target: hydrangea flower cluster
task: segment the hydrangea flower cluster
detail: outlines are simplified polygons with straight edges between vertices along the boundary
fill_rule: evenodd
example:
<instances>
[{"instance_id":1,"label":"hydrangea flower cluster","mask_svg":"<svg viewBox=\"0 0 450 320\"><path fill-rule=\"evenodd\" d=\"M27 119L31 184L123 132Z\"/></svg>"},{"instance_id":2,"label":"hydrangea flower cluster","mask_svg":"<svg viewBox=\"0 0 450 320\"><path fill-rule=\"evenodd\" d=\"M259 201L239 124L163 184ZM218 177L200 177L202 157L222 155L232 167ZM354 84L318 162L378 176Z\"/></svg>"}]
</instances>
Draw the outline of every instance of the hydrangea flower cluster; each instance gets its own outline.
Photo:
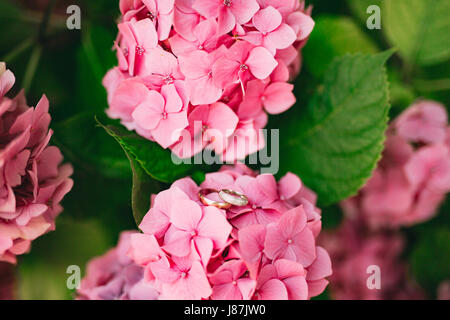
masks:
<instances>
[{"instance_id":1,"label":"hydrangea flower cluster","mask_svg":"<svg viewBox=\"0 0 450 320\"><path fill-rule=\"evenodd\" d=\"M200 187L189 177L174 182L170 188L152 197L152 205L139 226L143 233L131 234L128 255L143 271L143 278L149 292L157 299L191 299L240 300L261 299L268 300L307 299L321 293L329 283L326 279L332 272L329 255L323 248L316 245L316 239L321 230L321 211L315 205L316 195L304 186L298 177L289 173L278 182L269 174L258 175L242 164L231 167L225 165L219 172L207 174L205 180ZM226 209L204 204L199 195L200 190L232 190L246 196L248 201L246 205L232 206ZM97 274L103 272L101 266L87 272L96 274L95 279L114 279L105 286L116 290L116 278L123 283L124 263L107 262L103 261L121 274L110 278L109 274ZM121 296L130 295L128 286L121 291ZM114 293L104 293L102 297L118 296ZM218 193L210 193L207 199L213 199ZM100 285L106 282L97 280Z\"/></svg>"},{"instance_id":2,"label":"hydrangea flower cluster","mask_svg":"<svg viewBox=\"0 0 450 320\"><path fill-rule=\"evenodd\" d=\"M343 202L342 206L347 215L364 219L369 226L376 229L382 227L395 227L415 224L430 219L436 212L440 204L450 190L450 128L445 107L439 103L424 100L416 103L407 109L393 121L388 131L383 157L372 177L358 195Z\"/></svg>"},{"instance_id":3,"label":"hydrangea flower cluster","mask_svg":"<svg viewBox=\"0 0 450 320\"><path fill-rule=\"evenodd\" d=\"M330 293L333 299L342 300L400 300L423 299L424 295L414 282L409 279L407 265L401 259L404 247L404 240L398 233L391 231L370 232L361 221L353 221L348 219L335 231L321 234L320 242L328 251L333 262L333 274L330 280ZM376 269L369 269L372 265L380 268L379 289L369 289L368 282L373 285L370 279L371 275L375 275Z\"/></svg>"},{"instance_id":4,"label":"hydrangea flower cluster","mask_svg":"<svg viewBox=\"0 0 450 320\"><path fill-rule=\"evenodd\" d=\"M118 119L130 130L134 130L140 135L159 144L164 148L170 148L179 158L189 158L206 148L210 149L227 161L240 159L263 148L265 144L264 137L258 130L266 126L268 114L280 114L295 104L292 85L287 82L300 71L300 52L315 24L310 15L310 8L305 9L304 4L294 0L120 0L122 17L118 26L119 34L115 45L119 65L108 72L103 82L108 92L109 108L107 112L111 118Z\"/></svg>"},{"instance_id":5,"label":"hydrangea flower cluster","mask_svg":"<svg viewBox=\"0 0 450 320\"><path fill-rule=\"evenodd\" d=\"M127 253L130 248L130 238L132 234L137 234L137 232L130 231L126 231L121 234L117 247L110 250L102 256L92 259L87 266L87 276L82 280L78 294L78 299L83 300L153 300L159 295L156 291L144 281L144 268L137 265L128 257Z\"/></svg>"},{"instance_id":6,"label":"hydrangea flower cluster","mask_svg":"<svg viewBox=\"0 0 450 320\"><path fill-rule=\"evenodd\" d=\"M0 63L0 261L16 263L16 256L28 251L32 240L54 229L54 220L62 210L60 202L66 193L72 188L73 182L69 177L72 173L72 168L70 164L61 165L63 158L59 149L53 146L47 146L53 133L48 128L51 119L48 110L50 104L44 95L35 108L27 106L23 92L19 93L15 98L11 99L4 96L12 87L15 81L15 77L11 71L7 70L4 63Z\"/></svg>"}]
</instances>

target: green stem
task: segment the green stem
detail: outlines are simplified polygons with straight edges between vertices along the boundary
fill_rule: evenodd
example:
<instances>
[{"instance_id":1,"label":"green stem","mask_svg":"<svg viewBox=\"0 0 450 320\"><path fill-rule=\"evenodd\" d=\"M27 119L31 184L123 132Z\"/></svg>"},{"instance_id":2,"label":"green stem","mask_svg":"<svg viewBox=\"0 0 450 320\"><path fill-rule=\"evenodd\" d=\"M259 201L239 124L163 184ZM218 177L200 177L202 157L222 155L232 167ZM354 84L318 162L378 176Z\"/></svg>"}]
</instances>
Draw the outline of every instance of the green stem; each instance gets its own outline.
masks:
<instances>
[{"instance_id":1,"label":"green stem","mask_svg":"<svg viewBox=\"0 0 450 320\"><path fill-rule=\"evenodd\" d=\"M28 49L34 44L34 39L32 38L30 38L24 41L16 47L8 54L1 60L9 63L16 58L22 53Z\"/></svg>"},{"instance_id":2,"label":"green stem","mask_svg":"<svg viewBox=\"0 0 450 320\"><path fill-rule=\"evenodd\" d=\"M26 93L29 89L35 74L41 56L42 50L42 49L41 45L37 45L33 50L26 69L23 82L23 87Z\"/></svg>"},{"instance_id":3,"label":"green stem","mask_svg":"<svg viewBox=\"0 0 450 320\"><path fill-rule=\"evenodd\" d=\"M44 14L42 22L40 26L38 35L39 39L38 40L42 43L45 39L45 37L47 30L48 25L50 20L51 14L56 3L56 0L50 0L50 2L48 5Z\"/></svg>"},{"instance_id":4,"label":"green stem","mask_svg":"<svg viewBox=\"0 0 450 320\"><path fill-rule=\"evenodd\" d=\"M423 92L430 92L443 91L450 90L450 79L444 79L428 80L418 79L413 82L413 83L416 89L417 89Z\"/></svg>"}]
</instances>

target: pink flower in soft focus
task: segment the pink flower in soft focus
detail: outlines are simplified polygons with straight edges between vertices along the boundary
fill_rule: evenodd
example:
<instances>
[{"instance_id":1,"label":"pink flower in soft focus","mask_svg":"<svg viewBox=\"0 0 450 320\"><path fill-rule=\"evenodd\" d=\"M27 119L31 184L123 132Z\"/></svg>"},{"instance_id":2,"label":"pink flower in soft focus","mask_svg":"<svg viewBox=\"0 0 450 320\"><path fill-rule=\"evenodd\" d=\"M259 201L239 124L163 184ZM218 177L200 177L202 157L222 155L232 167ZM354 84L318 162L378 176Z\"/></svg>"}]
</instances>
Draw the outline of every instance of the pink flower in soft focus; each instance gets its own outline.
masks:
<instances>
[{"instance_id":1,"label":"pink flower in soft focus","mask_svg":"<svg viewBox=\"0 0 450 320\"><path fill-rule=\"evenodd\" d=\"M246 42L238 41L228 50L227 55L217 60L213 67L213 77L218 85L223 88L230 83L243 83L253 78L264 79L268 77L276 67L278 63L269 51L263 47L256 47Z\"/></svg>"},{"instance_id":2,"label":"pink flower in soft focus","mask_svg":"<svg viewBox=\"0 0 450 320\"><path fill-rule=\"evenodd\" d=\"M285 49L292 45L296 40L297 36L293 29L287 24L281 22L283 21L281 13L273 7L271 6L261 10L253 16L253 24L258 31L248 32L243 38L255 45L261 45L268 49L271 52L275 53L277 49Z\"/></svg>"},{"instance_id":3,"label":"pink flower in soft focus","mask_svg":"<svg viewBox=\"0 0 450 320\"><path fill-rule=\"evenodd\" d=\"M144 101L136 107L132 114L133 118L140 127L151 132L152 137L164 148L167 148L178 140L181 135L181 131L189 125L187 118L187 111L179 94L175 86L173 84L162 86L161 93L153 90L149 91L146 96Z\"/></svg>"},{"instance_id":4,"label":"pink flower in soft focus","mask_svg":"<svg viewBox=\"0 0 450 320\"><path fill-rule=\"evenodd\" d=\"M450 281L448 280L446 280L439 285L438 289L437 298L440 300L450 300Z\"/></svg>"},{"instance_id":5,"label":"pink flower in soft focus","mask_svg":"<svg viewBox=\"0 0 450 320\"><path fill-rule=\"evenodd\" d=\"M144 291L147 286L155 289L159 299L200 299L251 300L264 298L273 299L307 299L321 294L328 284L327 278L331 273L331 262L326 250L316 245L315 237L320 231L320 210L315 207L315 196L313 192L305 189L298 177L288 174L279 184L271 174L260 175L242 164L231 166L223 166L219 172L209 173L199 188L191 178L183 178L173 183L171 187L152 198L152 206L140 225L143 234L132 234L127 256L144 270L143 280L139 282ZM203 204L198 192L203 188L229 189L242 193L250 200L249 205L221 209ZM213 192L207 198L222 202L217 193ZM293 182L293 191L288 190L288 182ZM266 208L256 210L253 205Z\"/></svg>"},{"instance_id":6,"label":"pink flower in soft focus","mask_svg":"<svg viewBox=\"0 0 450 320\"><path fill-rule=\"evenodd\" d=\"M285 212L277 223L269 224L267 227L264 252L269 259L287 259L300 262L305 267L310 266L316 257L315 243L314 236L310 229L306 227L306 214L303 208L300 206Z\"/></svg>"},{"instance_id":7,"label":"pink flower in soft focus","mask_svg":"<svg viewBox=\"0 0 450 320\"><path fill-rule=\"evenodd\" d=\"M133 232L123 232L121 236L117 247L110 250L102 256L92 259L87 266L87 272L81 283L80 289L78 291L78 299L87 300L114 300L118 299L125 300L155 300L160 296L152 284L143 280L144 274L144 269L133 262L127 255L130 245L130 236L137 234Z\"/></svg>"},{"instance_id":8,"label":"pink flower in soft focus","mask_svg":"<svg viewBox=\"0 0 450 320\"><path fill-rule=\"evenodd\" d=\"M394 126L400 136L410 141L428 143L442 143L446 138L448 123L447 113L445 107L441 104L433 101L423 100L411 106L396 119Z\"/></svg>"},{"instance_id":9,"label":"pink flower in soft focus","mask_svg":"<svg viewBox=\"0 0 450 320\"><path fill-rule=\"evenodd\" d=\"M308 297L308 287L305 276L306 276L306 272L301 264L291 260L282 259L276 260L273 264L269 264L262 268L258 281L255 297L260 300L306 300Z\"/></svg>"},{"instance_id":10,"label":"pink flower in soft focus","mask_svg":"<svg viewBox=\"0 0 450 320\"><path fill-rule=\"evenodd\" d=\"M195 0L192 7L199 12L203 16L207 18L218 18L219 26L219 34L225 34L233 30L236 24L244 24L248 22L258 10L259 6L256 0Z\"/></svg>"},{"instance_id":11,"label":"pink flower in soft focus","mask_svg":"<svg viewBox=\"0 0 450 320\"><path fill-rule=\"evenodd\" d=\"M445 108L439 104L429 101L422 101L405 110L398 118L394 120L388 130L383 157L368 183L361 189L358 195L342 202L342 206L348 217L363 219L372 229L410 225L425 221L434 216L446 195L450 190L450 146L447 142L450 135Z\"/></svg>"},{"instance_id":12,"label":"pink flower in soft focus","mask_svg":"<svg viewBox=\"0 0 450 320\"><path fill-rule=\"evenodd\" d=\"M29 250L31 241L55 228L54 219L63 211L60 202L66 193L72 188L73 182L69 177L72 173L72 167L68 165L62 165L63 158L59 149L48 144L53 132L48 129L51 118L48 112L50 103L44 95L35 108L27 106L23 91L13 99L3 97L13 85L15 80L13 73L6 69L4 62L0 64L0 141L0 209L0 261L15 263L17 255L23 254Z\"/></svg>"},{"instance_id":13,"label":"pink flower in soft focus","mask_svg":"<svg viewBox=\"0 0 450 320\"><path fill-rule=\"evenodd\" d=\"M359 221L346 219L336 231L323 233L320 238L320 242L330 255L333 265L333 274L330 279L329 289L332 298L339 300L364 300L423 299L423 293L409 278L406 264L400 259L404 248L403 240L400 234L392 231L383 231L371 232ZM379 266L381 273L381 288L376 290L368 288L367 282L370 275L367 271L369 266Z\"/></svg>"},{"instance_id":14,"label":"pink flower in soft focus","mask_svg":"<svg viewBox=\"0 0 450 320\"><path fill-rule=\"evenodd\" d=\"M211 300L250 300L254 293L256 286L256 281L251 279L242 277L247 270L244 263L238 260L230 260L221 265L209 278L212 285L213 292L211 296Z\"/></svg>"}]
</instances>

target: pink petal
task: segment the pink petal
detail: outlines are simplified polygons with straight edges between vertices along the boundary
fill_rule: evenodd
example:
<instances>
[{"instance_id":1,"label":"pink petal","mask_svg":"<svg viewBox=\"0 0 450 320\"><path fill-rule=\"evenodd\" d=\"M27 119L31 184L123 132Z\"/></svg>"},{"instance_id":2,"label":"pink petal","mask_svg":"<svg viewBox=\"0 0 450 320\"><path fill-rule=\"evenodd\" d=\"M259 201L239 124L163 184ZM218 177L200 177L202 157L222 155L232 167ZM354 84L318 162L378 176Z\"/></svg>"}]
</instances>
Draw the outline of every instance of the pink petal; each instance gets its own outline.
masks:
<instances>
[{"instance_id":1,"label":"pink petal","mask_svg":"<svg viewBox=\"0 0 450 320\"><path fill-rule=\"evenodd\" d=\"M202 217L202 210L200 206L196 202L189 200L178 200L177 202L172 204L172 207L170 215L170 220L173 225L179 229L187 231L192 231L196 230L200 221Z\"/></svg>"},{"instance_id":2,"label":"pink petal","mask_svg":"<svg viewBox=\"0 0 450 320\"><path fill-rule=\"evenodd\" d=\"M288 293L286 288L283 282L277 279L272 279L268 281L260 288L259 292L261 300L288 300Z\"/></svg>"},{"instance_id":3,"label":"pink petal","mask_svg":"<svg viewBox=\"0 0 450 320\"><path fill-rule=\"evenodd\" d=\"M163 116L165 102L163 97L159 93L155 91L149 91L146 98L144 102L137 106L135 110L133 111L132 116L136 123L141 127L147 130L152 130L156 128L159 124Z\"/></svg>"},{"instance_id":4,"label":"pink petal","mask_svg":"<svg viewBox=\"0 0 450 320\"><path fill-rule=\"evenodd\" d=\"M179 57L179 61L181 70L185 76L189 79L197 79L208 75L211 70L211 66L208 62L210 61L210 57L208 53L204 51L200 50L196 50L187 54L182 55Z\"/></svg>"},{"instance_id":5,"label":"pink petal","mask_svg":"<svg viewBox=\"0 0 450 320\"><path fill-rule=\"evenodd\" d=\"M182 109L183 105L183 103L174 84L170 84L168 85L164 85L161 89L161 93L165 100L165 106L164 111L170 113L174 113L178 112Z\"/></svg>"},{"instance_id":6,"label":"pink petal","mask_svg":"<svg viewBox=\"0 0 450 320\"><path fill-rule=\"evenodd\" d=\"M280 231L283 235L285 239L291 238L302 231L306 225L307 217L302 205L297 207L292 209L284 213L279 222L278 223L278 227Z\"/></svg>"},{"instance_id":7,"label":"pink petal","mask_svg":"<svg viewBox=\"0 0 450 320\"><path fill-rule=\"evenodd\" d=\"M131 235L130 240L130 249L129 253L131 258L139 265L145 265L150 262L154 262L159 260L163 253L155 237L150 235L136 233Z\"/></svg>"},{"instance_id":8,"label":"pink petal","mask_svg":"<svg viewBox=\"0 0 450 320\"><path fill-rule=\"evenodd\" d=\"M198 234L203 237L211 239L214 243L215 249L220 249L226 245L229 236L232 229L232 227L228 222L226 218L222 212L218 209L214 207L208 206L203 208L203 217L198 225Z\"/></svg>"},{"instance_id":9,"label":"pink petal","mask_svg":"<svg viewBox=\"0 0 450 320\"><path fill-rule=\"evenodd\" d=\"M258 11L260 7L259 6L256 0L233 0L232 3L231 10L233 14L236 18L236 22L242 25L243 24L247 23Z\"/></svg>"},{"instance_id":10,"label":"pink petal","mask_svg":"<svg viewBox=\"0 0 450 320\"><path fill-rule=\"evenodd\" d=\"M289 300L307 300L308 298L308 285L306 280L304 276L296 276L283 280L283 281L286 287L288 294Z\"/></svg>"},{"instance_id":11,"label":"pink petal","mask_svg":"<svg viewBox=\"0 0 450 320\"><path fill-rule=\"evenodd\" d=\"M256 47L251 51L247 60L245 63L249 68L252 74L257 78L262 80L268 77L273 71L278 64L278 63L273 57L271 53L266 49L262 47Z\"/></svg>"},{"instance_id":12,"label":"pink petal","mask_svg":"<svg viewBox=\"0 0 450 320\"><path fill-rule=\"evenodd\" d=\"M265 36L264 41L264 45L271 50L274 49L285 49L291 46L296 40L296 35L294 31L289 25L283 23L274 31Z\"/></svg>"},{"instance_id":13,"label":"pink petal","mask_svg":"<svg viewBox=\"0 0 450 320\"><path fill-rule=\"evenodd\" d=\"M296 11L288 16L287 21L287 22L295 32L297 35L297 41L301 41L305 39L309 36L313 29L315 24L314 20L308 15L300 11Z\"/></svg>"},{"instance_id":14,"label":"pink petal","mask_svg":"<svg viewBox=\"0 0 450 320\"><path fill-rule=\"evenodd\" d=\"M309 298L314 297L319 295L324 291L327 286L329 282L330 281L324 280L326 279L322 279L320 280L312 281L308 281L308 296Z\"/></svg>"},{"instance_id":15,"label":"pink petal","mask_svg":"<svg viewBox=\"0 0 450 320\"><path fill-rule=\"evenodd\" d=\"M307 276L307 281L312 281L322 279L332 274L331 260L329 255L327 251L321 247L316 247L316 259L313 263L308 269Z\"/></svg>"},{"instance_id":16,"label":"pink petal","mask_svg":"<svg viewBox=\"0 0 450 320\"><path fill-rule=\"evenodd\" d=\"M156 129L151 132L154 138L163 148L167 148L172 145L179 140L182 130L188 126L189 122L188 123L186 112L173 113L169 113L166 120L162 119Z\"/></svg>"},{"instance_id":17,"label":"pink petal","mask_svg":"<svg viewBox=\"0 0 450 320\"><path fill-rule=\"evenodd\" d=\"M190 233L185 231L180 231L174 230L176 231L166 233L164 240L164 244L162 247L165 251L175 256L180 257L184 257L188 255L191 251L191 241L192 237Z\"/></svg>"},{"instance_id":18,"label":"pink petal","mask_svg":"<svg viewBox=\"0 0 450 320\"><path fill-rule=\"evenodd\" d=\"M278 10L269 5L268 7L257 12L253 17L253 24L257 30L264 34L270 33L280 26L282 22L282 17Z\"/></svg>"},{"instance_id":19,"label":"pink petal","mask_svg":"<svg viewBox=\"0 0 450 320\"><path fill-rule=\"evenodd\" d=\"M279 191L281 200L287 200L299 193L302 187L302 183L299 177L292 173L288 172L287 174L280 179L278 183L279 187Z\"/></svg>"},{"instance_id":20,"label":"pink petal","mask_svg":"<svg viewBox=\"0 0 450 320\"><path fill-rule=\"evenodd\" d=\"M222 95L222 89L218 86L217 86L212 77L208 76L203 77L195 80L188 80L188 86L190 93L190 98L191 104L195 106L205 104L212 104L218 101Z\"/></svg>"},{"instance_id":21,"label":"pink petal","mask_svg":"<svg viewBox=\"0 0 450 320\"><path fill-rule=\"evenodd\" d=\"M265 108L268 113L273 114L279 114L287 110L295 104L296 98L292 92L294 87L294 86L288 83L279 82L277 83L273 83L266 88L264 95L264 99L263 103Z\"/></svg>"},{"instance_id":22,"label":"pink petal","mask_svg":"<svg viewBox=\"0 0 450 320\"><path fill-rule=\"evenodd\" d=\"M145 233L150 235L154 235L159 238L163 236L169 225L169 217L160 210L156 208L152 208L144 217L139 227Z\"/></svg>"}]
</instances>

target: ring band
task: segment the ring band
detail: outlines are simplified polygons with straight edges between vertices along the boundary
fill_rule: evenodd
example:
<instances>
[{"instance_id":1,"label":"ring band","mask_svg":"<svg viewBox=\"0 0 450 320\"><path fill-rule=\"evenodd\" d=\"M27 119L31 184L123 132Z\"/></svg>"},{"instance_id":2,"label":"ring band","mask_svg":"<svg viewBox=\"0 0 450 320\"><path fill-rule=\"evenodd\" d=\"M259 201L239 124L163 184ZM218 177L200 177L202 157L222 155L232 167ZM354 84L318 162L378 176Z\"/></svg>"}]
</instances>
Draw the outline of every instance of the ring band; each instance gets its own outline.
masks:
<instances>
[{"instance_id":1,"label":"ring band","mask_svg":"<svg viewBox=\"0 0 450 320\"><path fill-rule=\"evenodd\" d=\"M223 189L218 192L219 197L224 201L235 206L246 206L249 202L247 197L243 194L229 189Z\"/></svg>"},{"instance_id":2,"label":"ring band","mask_svg":"<svg viewBox=\"0 0 450 320\"><path fill-rule=\"evenodd\" d=\"M227 209L231 207L232 205L231 203L215 201L207 198L206 195L213 193L219 193L219 191L215 189L212 189L208 188L206 189L202 189L198 192L198 196L203 204L208 206L212 206L216 207L220 209Z\"/></svg>"}]
</instances>

